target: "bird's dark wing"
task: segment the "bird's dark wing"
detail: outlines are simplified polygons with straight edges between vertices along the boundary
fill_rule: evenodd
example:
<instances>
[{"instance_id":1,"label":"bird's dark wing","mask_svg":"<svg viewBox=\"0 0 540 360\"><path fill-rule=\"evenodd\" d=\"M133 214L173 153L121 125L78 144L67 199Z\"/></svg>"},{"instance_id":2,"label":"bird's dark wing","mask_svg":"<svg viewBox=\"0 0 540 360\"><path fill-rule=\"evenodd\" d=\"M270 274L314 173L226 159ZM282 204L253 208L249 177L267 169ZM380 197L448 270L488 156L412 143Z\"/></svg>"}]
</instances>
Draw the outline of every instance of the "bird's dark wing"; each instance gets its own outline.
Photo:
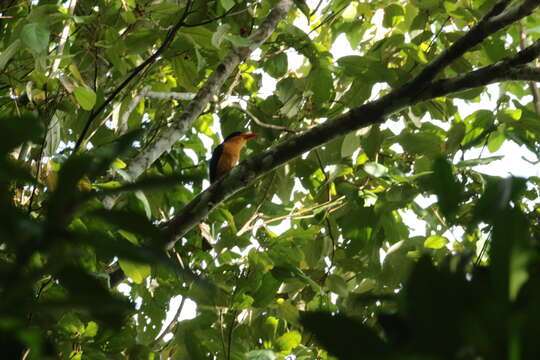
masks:
<instances>
[{"instance_id":1,"label":"bird's dark wing","mask_svg":"<svg viewBox=\"0 0 540 360\"><path fill-rule=\"evenodd\" d=\"M217 179L218 177L217 170L219 159L221 158L223 151L223 145L221 144L214 149L210 162L210 167L209 171L210 179L210 183L214 183Z\"/></svg>"}]
</instances>

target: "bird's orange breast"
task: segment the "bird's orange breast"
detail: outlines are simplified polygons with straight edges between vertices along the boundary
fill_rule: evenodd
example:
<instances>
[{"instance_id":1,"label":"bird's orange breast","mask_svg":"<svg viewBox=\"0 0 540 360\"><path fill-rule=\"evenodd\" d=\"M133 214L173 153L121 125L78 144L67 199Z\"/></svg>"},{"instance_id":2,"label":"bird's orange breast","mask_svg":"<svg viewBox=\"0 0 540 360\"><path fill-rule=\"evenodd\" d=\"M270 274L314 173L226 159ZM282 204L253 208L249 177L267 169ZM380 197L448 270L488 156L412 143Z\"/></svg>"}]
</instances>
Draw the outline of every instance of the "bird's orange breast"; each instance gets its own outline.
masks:
<instances>
[{"instance_id":1,"label":"bird's orange breast","mask_svg":"<svg viewBox=\"0 0 540 360\"><path fill-rule=\"evenodd\" d=\"M223 143L223 151L217 165L217 170L218 176L220 176L234 167L235 167L238 162L240 153L240 149L241 149L245 142L242 138L238 141L230 141Z\"/></svg>"}]
</instances>

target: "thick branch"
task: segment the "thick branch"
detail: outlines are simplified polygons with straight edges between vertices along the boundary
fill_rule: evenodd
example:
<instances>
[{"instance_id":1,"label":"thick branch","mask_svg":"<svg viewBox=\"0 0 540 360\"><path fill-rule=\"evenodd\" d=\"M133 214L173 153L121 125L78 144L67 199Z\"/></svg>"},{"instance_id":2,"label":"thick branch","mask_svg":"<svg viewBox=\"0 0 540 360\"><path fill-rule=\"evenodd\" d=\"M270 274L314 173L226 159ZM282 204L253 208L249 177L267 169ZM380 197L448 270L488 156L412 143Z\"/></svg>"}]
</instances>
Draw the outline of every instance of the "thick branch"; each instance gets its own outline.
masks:
<instances>
[{"instance_id":1,"label":"thick branch","mask_svg":"<svg viewBox=\"0 0 540 360\"><path fill-rule=\"evenodd\" d=\"M340 135L374 124L383 122L388 115L424 100L486 85L494 82L506 80L540 80L540 71L522 65L531 61L540 54L540 40L538 42L509 59L455 78L439 80L424 87L424 91L415 97L405 96L400 92L394 91L379 99L356 108L336 118L330 120L296 137L290 139L264 152L250 158L238 165L219 181L193 199L167 226L167 231L171 239L169 246L174 246L176 240L185 234L220 203L251 183L257 178L298 156L323 144Z\"/></svg>"},{"instance_id":2,"label":"thick branch","mask_svg":"<svg viewBox=\"0 0 540 360\"><path fill-rule=\"evenodd\" d=\"M538 56L535 44L509 60L494 65L490 70L506 68L506 76L496 71L490 72L484 68L456 78L442 80L432 83L434 77L446 66L491 34L531 13L534 8L540 5L538 1L525 0L522 4L502 13L510 1L500 1L492 11L473 29L440 55L415 78L410 82L375 101L362 105L307 131L245 161L234 168L224 177L196 197L188 204L167 225L166 230L170 237L169 247L173 247L177 240L184 235L205 217L219 204L250 184L259 177L281 165L341 135L374 124L383 122L388 115L421 101L459 91L481 86L497 81L521 78L528 76L535 77L536 73L522 66L530 57ZM158 157L154 157L151 162L143 159L135 166L137 170L131 170L131 177L136 177ZM179 127L192 122L183 114ZM511 66L520 68L514 70Z\"/></svg>"},{"instance_id":3,"label":"thick branch","mask_svg":"<svg viewBox=\"0 0 540 360\"><path fill-rule=\"evenodd\" d=\"M530 67L525 65L540 56L540 39L537 42L517 54L513 57L499 62L495 64L481 68L477 70L448 79L443 79L436 81L431 84L418 96L417 100L422 101L457 92L487 85L493 83L511 80L519 80L536 82L540 82L540 69Z\"/></svg>"},{"instance_id":4,"label":"thick branch","mask_svg":"<svg viewBox=\"0 0 540 360\"><path fill-rule=\"evenodd\" d=\"M273 32L280 22L284 20L292 6L293 0L281 0L254 34L249 39L252 43L248 46L233 48L223 61L200 89L194 99L183 113L179 116L174 125L167 129L132 160L125 170L131 179L135 179L162 155L164 152L169 150L188 130L223 84L240 62L261 45Z\"/></svg>"},{"instance_id":5,"label":"thick branch","mask_svg":"<svg viewBox=\"0 0 540 360\"><path fill-rule=\"evenodd\" d=\"M540 6L539 0L526 0L521 4L506 11L502 12L509 4L509 0L502 0L476 25L462 37L441 53L416 76L413 80L401 87L401 91L405 94L412 96L423 91L422 87L431 82L439 72L466 52L483 41L486 37L526 16L530 15L534 9Z\"/></svg>"}]
</instances>

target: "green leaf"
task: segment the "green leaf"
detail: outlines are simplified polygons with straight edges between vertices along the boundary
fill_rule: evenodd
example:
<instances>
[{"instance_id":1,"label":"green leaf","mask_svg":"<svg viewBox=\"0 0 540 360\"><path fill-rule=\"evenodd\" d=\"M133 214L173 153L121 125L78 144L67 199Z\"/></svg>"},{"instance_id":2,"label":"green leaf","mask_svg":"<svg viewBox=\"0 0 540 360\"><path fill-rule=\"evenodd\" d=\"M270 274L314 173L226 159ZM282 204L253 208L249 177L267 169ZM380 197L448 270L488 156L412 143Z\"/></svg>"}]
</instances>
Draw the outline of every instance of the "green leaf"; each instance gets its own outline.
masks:
<instances>
[{"instance_id":1,"label":"green leaf","mask_svg":"<svg viewBox=\"0 0 540 360\"><path fill-rule=\"evenodd\" d=\"M455 165L458 168L465 168L472 167L480 165L486 165L491 163L492 162L503 159L505 157L503 156L491 156L493 157L488 157L484 158L467 160L461 161Z\"/></svg>"},{"instance_id":2,"label":"green leaf","mask_svg":"<svg viewBox=\"0 0 540 360\"><path fill-rule=\"evenodd\" d=\"M121 268L126 275L128 277L138 284L141 284L147 277L151 275L151 266L144 264L136 263L128 260L120 259L119 262Z\"/></svg>"},{"instance_id":3,"label":"green leaf","mask_svg":"<svg viewBox=\"0 0 540 360\"><path fill-rule=\"evenodd\" d=\"M505 142L506 138L504 131L500 129L498 129L498 130L490 134L488 140L488 149L491 153L495 152L500 149L500 148L504 142Z\"/></svg>"},{"instance_id":4,"label":"green leaf","mask_svg":"<svg viewBox=\"0 0 540 360\"><path fill-rule=\"evenodd\" d=\"M8 62L17 52L21 44L21 39L17 39L11 43L0 55L0 71L4 70L4 69Z\"/></svg>"},{"instance_id":5,"label":"green leaf","mask_svg":"<svg viewBox=\"0 0 540 360\"><path fill-rule=\"evenodd\" d=\"M424 247L432 249L439 249L444 247L449 241L445 237L439 236L431 236L426 239L424 243Z\"/></svg>"},{"instance_id":6,"label":"green leaf","mask_svg":"<svg viewBox=\"0 0 540 360\"><path fill-rule=\"evenodd\" d=\"M264 307L269 305L272 303L277 292L282 283L282 282L275 279L270 272L266 272L262 277L261 284L253 296L254 298L253 307Z\"/></svg>"},{"instance_id":7,"label":"green leaf","mask_svg":"<svg viewBox=\"0 0 540 360\"><path fill-rule=\"evenodd\" d=\"M432 175L433 183L432 182L433 189L438 198L438 203L442 213L448 218L453 217L457 211L463 195L463 185L455 179L452 169L452 165L448 161L443 158L439 158L435 160L433 167L434 174Z\"/></svg>"},{"instance_id":8,"label":"green leaf","mask_svg":"<svg viewBox=\"0 0 540 360\"><path fill-rule=\"evenodd\" d=\"M95 105L96 101L96 94L90 89L83 86L79 86L74 89L74 91L75 97L77 101L81 106L83 109L88 111L92 110Z\"/></svg>"},{"instance_id":9,"label":"green leaf","mask_svg":"<svg viewBox=\"0 0 540 360\"><path fill-rule=\"evenodd\" d=\"M404 13L403 8L399 5L394 3L387 6L384 10L383 26L387 28L391 28L395 26L401 21L402 21Z\"/></svg>"},{"instance_id":10,"label":"green leaf","mask_svg":"<svg viewBox=\"0 0 540 360\"><path fill-rule=\"evenodd\" d=\"M62 330L70 334L76 335L83 332L84 326L83 322L73 313L68 313L63 316L62 317L58 325L62 328Z\"/></svg>"},{"instance_id":11,"label":"green leaf","mask_svg":"<svg viewBox=\"0 0 540 360\"><path fill-rule=\"evenodd\" d=\"M229 24L225 24L217 27L216 31L212 34L211 38L211 42L214 47L219 48L226 35L230 29L230 25Z\"/></svg>"},{"instance_id":12,"label":"green leaf","mask_svg":"<svg viewBox=\"0 0 540 360\"><path fill-rule=\"evenodd\" d=\"M245 359L248 360L273 360L277 359L277 357L275 353L271 350L254 350L245 354Z\"/></svg>"},{"instance_id":13,"label":"green leaf","mask_svg":"<svg viewBox=\"0 0 540 360\"><path fill-rule=\"evenodd\" d=\"M365 163L364 168L365 171L369 174L375 177L380 177L385 176L388 174L388 170L385 166L378 163L372 162L367 162L369 163Z\"/></svg>"},{"instance_id":14,"label":"green leaf","mask_svg":"<svg viewBox=\"0 0 540 360\"><path fill-rule=\"evenodd\" d=\"M288 353L290 352L301 343L302 337L302 336L299 332L295 331L291 331L286 333L281 336L275 341L276 345L280 350Z\"/></svg>"},{"instance_id":15,"label":"green leaf","mask_svg":"<svg viewBox=\"0 0 540 360\"><path fill-rule=\"evenodd\" d=\"M404 132L398 137L399 141L407 153L422 155L426 155L432 157L436 157L441 153L442 147L442 142L440 137L432 133L425 132L413 133L408 132Z\"/></svg>"},{"instance_id":16,"label":"green leaf","mask_svg":"<svg viewBox=\"0 0 540 360\"><path fill-rule=\"evenodd\" d=\"M229 41L236 47L241 47L248 46L252 44L252 41L247 38L245 38L241 36L230 34L225 34L224 39L228 40Z\"/></svg>"},{"instance_id":17,"label":"green leaf","mask_svg":"<svg viewBox=\"0 0 540 360\"><path fill-rule=\"evenodd\" d=\"M296 6L306 17L307 18L309 18L311 11L307 4L305 0L294 0L294 2Z\"/></svg>"},{"instance_id":18,"label":"green leaf","mask_svg":"<svg viewBox=\"0 0 540 360\"><path fill-rule=\"evenodd\" d=\"M50 32L48 26L43 23L30 23L25 25L22 29L20 36L21 40L26 46L34 51L39 54L44 52L48 48Z\"/></svg>"},{"instance_id":19,"label":"green leaf","mask_svg":"<svg viewBox=\"0 0 540 360\"><path fill-rule=\"evenodd\" d=\"M195 64L191 60L180 57L176 57L173 62L173 68L175 72L179 85L183 86L187 90L192 92L196 92L198 90L195 86L198 78Z\"/></svg>"},{"instance_id":20,"label":"green leaf","mask_svg":"<svg viewBox=\"0 0 540 360\"><path fill-rule=\"evenodd\" d=\"M143 191L135 191L134 194L137 199L140 200L143 205L145 212L146 216L150 219L152 217L152 213L150 204L148 199Z\"/></svg>"},{"instance_id":21,"label":"green leaf","mask_svg":"<svg viewBox=\"0 0 540 360\"><path fill-rule=\"evenodd\" d=\"M452 153L456 152L459 148L459 146L463 139L465 135L465 130L466 128L464 122L455 122L448 132L448 135L446 145L446 150L448 153Z\"/></svg>"},{"instance_id":22,"label":"green leaf","mask_svg":"<svg viewBox=\"0 0 540 360\"><path fill-rule=\"evenodd\" d=\"M440 6L441 6L441 2L438 0L411 0L412 4L413 4L420 9L425 10L431 10L435 9Z\"/></svg>"},{"instance_id":23,"label":"green leaf","mask_svg":"<svg viewBox=\"0 0 540 360\"><path fill-rule=\"evenodd\" d=\"M227 11L229 10L236 5L234 0L220 0L220 2L223 8Z\"/></svg>"},{"instance_id":24,"label":"green leaf","mask_svg":"<svg viewBox=\"0 0 540 360\"><path fill-rule=\"evenodd\" d=\"M275 78L279 78L286 74L288 67L288 59L286 53L281 53L271 57L264 63L264 70L271 76Z\"/></svg>"},{"instance_id":25,"label":"green leaf","mask_svg":"<svg viewBox=\"0 0 540 360\"><path fill-rule=\"evenodd\" d=\"M96 336L99 329L99 327L97 323L93 321L89 321L84 331L83 337L86 338L92 338Z\"/></svg>"},{"instance_id":26,"label":"green leaf","mask_svg":"<svg viewBox=\"0 0 540 360\"><path fill-rule=\"evenodd\" d=\"M351 132L344 137L343 142L341 148L341 156L343 157L347 157L352 156L355 151L360 147L360 141L359 137L355 132Z\"/></svg>"},{"instance_id":27,"label":"green leaf","mask_svg":"<svg viewBox=\"0 0 540 360\"><path fill-rule=\"evenodd\" d=\"M348 296L349 292L347 285L345 281L342 277L337 275L332 274L327 277L326 282L326 286L327 286L329 290L338 295L344 297Z\"/></svg>"},{"instance_id":28,"label":"green leaf","mask_svg":"<svg viewBox=\"0 0 540 360\"><path fill-rule=\"evenodd\" d=\"M197 62L197 71L199 72L203 70L206 67L207 63L205 59L201 54L198 48L196 46L195 50Z\"/></svg>"},{"instance_id":29,"label":"green leaf","mask_svg":"<svg viewBox=\"0 0 540 360\"><path fill-rule=\"evenodd\" d=\"M279 324L279 319L273 316L268 316L263 319L263 322L261 326L261 334L263 338L263 339L273 341L275 339L277 331Z\"/></svg>"},{"instance_id":30,"label":"green leaf","mask_svg":"<svg viewBox=\"0 0 540 360\"><path fill-rule=\"evenodd\" d=\"M356 19L357 15L357 8L358 4L355 2L350 2L347 7L343 10L342 15L343 20L347 22L351 22Z\"/></svg>"},{"instance_id":31,"label":"green leaf","mask_svg":"<svg viewBox=\"0 0 540 360\"><path fill-rule=\"evenodd\" d=\"M331 97L333 88L333 80L330 70L320 67L314 67L310 73L309 78L309 87L313 93L313 101L316 108L320 107L325 103L329 101Z\"/></svg>"},{"instance_id":32,"label":"green leaf","mask_svg":"<svg viewBox=\"0 0 540 360\"><path fill-rule=\"evenodd\" d=\"M120 15L124 21L128 24L134 24L136 21L136 17L133 11L123 11L125 12L121 12Z\"/></svg>"}]
</instances>

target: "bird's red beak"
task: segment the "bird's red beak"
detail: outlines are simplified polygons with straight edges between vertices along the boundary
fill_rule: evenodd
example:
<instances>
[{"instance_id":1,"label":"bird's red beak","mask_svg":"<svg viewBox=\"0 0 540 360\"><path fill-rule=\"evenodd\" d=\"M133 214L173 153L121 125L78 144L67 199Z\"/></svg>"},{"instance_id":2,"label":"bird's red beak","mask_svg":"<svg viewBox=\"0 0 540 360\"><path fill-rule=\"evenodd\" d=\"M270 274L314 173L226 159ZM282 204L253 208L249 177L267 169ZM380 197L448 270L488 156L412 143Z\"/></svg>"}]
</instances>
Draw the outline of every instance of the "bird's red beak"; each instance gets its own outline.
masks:
<instances>
[{"instance_id":1,"label":"bird's red beak","mask_svg":"<svg viewBox=\"0 0 540 360\"><path fill-rule=\"evenodd\" d=\"M245 140L247 140L251 138L260 135L257 133L245 133L241 135Z\"/></svg>"}]
</instances>

